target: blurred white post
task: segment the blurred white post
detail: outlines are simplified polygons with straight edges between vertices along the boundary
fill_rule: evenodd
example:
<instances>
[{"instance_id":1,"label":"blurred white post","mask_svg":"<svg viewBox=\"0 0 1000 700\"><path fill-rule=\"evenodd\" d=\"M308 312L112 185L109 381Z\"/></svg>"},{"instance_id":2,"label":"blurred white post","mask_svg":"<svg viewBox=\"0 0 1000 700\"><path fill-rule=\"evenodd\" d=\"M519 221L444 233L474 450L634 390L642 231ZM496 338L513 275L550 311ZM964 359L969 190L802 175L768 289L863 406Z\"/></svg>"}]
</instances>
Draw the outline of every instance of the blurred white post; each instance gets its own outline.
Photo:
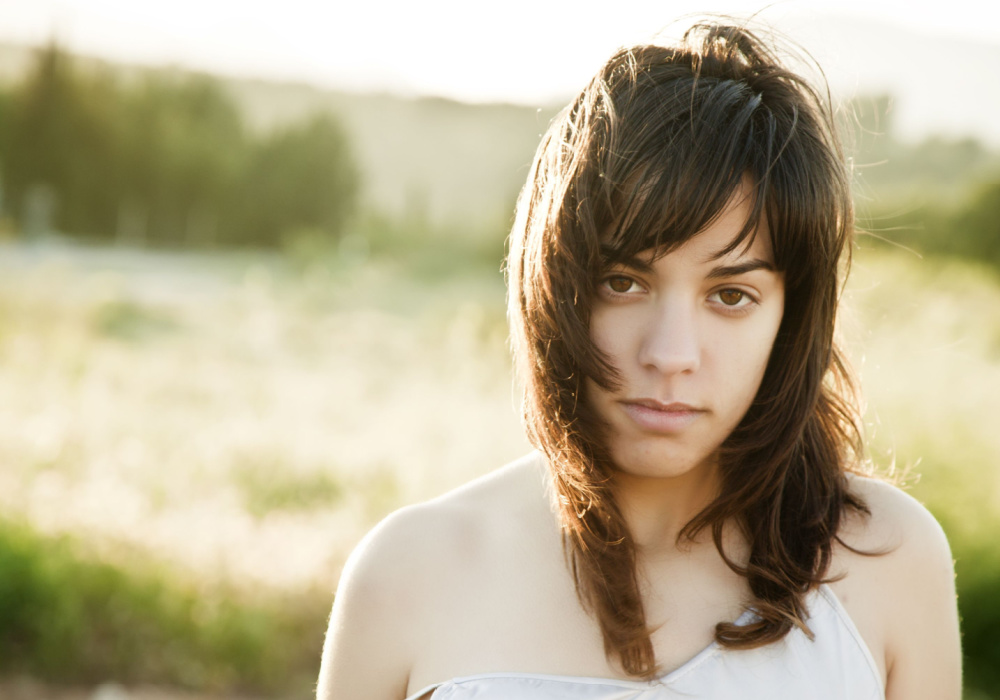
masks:
<instances>
[{"instance_id":1,"label":"blurred white post","mask_svg":"<svg viewBox=\"0 0 1000 700\"><path fill-rule=\"evenodd\" d=\"M126 199L119 202L116 241L120 245L130 245L140 247L145 244L148 219L148 214L146 206L134 200Z\"/></svg>"},{"instance_id":2,"label":"blurred white post","mask_svg":"<svg viewBox=\"0 0 1000 700\"><path fill-rule=\"evenodd\" d=\"M57 202L55 193L52 187L46 184L37 183L28 187L24 196L24 204L22 221L24 235L27 240L37 240L53 233L53 221Z\"/></svg>"}]
</instances>

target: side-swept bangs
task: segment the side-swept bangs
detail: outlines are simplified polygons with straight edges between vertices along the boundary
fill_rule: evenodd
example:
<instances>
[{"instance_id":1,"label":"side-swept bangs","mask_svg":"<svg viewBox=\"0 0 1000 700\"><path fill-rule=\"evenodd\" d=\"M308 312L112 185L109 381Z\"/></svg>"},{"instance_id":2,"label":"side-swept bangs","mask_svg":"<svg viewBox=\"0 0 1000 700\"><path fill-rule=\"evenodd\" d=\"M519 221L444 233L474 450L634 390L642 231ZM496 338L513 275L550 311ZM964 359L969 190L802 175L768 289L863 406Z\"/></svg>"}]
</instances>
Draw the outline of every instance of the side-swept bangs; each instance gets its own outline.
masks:
<instances>
[{"instance_id":1,"label":"side-swept bangs","mask_svg":"<svg viewBox=\"0 0 1000 700\"><path fill-rule=\"evenodd\" d=\"M594 158L584 163L576 179L578 197L588 200L586 192L593 187L603 190L595 199L595 218L616 257L630 258L650 249L657 255L666 254L712 223L720 215L743 180L753 183L753 204L748 220L733 243L733 249L751 236L763 214L763 199L757 192L766 190L769 167L781 144L775 144L773 117L760 107L761 96L753 93L745 83L694 75L688 66L674 62L676 55L649 56L664 49L645 47L618 55L633 70L644 70L607 118L614 120L611 144L595 144ZM608 86L610 94L627 91L613 83ZM614 83L624 80L617 74Z\"/></svg>"}]
</instances>

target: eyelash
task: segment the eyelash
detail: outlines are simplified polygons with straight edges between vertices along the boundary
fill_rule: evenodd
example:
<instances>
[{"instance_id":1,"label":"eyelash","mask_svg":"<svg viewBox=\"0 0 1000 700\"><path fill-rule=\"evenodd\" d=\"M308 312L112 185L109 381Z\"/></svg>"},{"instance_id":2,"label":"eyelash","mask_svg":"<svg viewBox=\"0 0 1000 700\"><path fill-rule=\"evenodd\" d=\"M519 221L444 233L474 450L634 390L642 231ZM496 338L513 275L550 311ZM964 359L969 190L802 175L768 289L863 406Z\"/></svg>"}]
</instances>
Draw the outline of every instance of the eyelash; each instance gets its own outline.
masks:
<instances>
[{"instance_id":1,"label":"eyelash","mask_svg":"<svg viewBox=\"0 0 1000 700\"><path fill-rule=\"evenodd\" d=\"M744 299L748 301L737 306L728 305L720 300L712 304L726 315L738 317L748 314L755 306L759 305L760 301L756 296L745 290L737 287L727 287L714 291L709 298L715 297L724 292L731 291L741 294L741 303ZM620 299L634 295L632 291L617 292L610 288L609 281L615 279L629 280L632 286L643 287L638 281L628 275L620 274L613 274L606 277L601 281L600 286L611 298Z\"/></svg>"},{"instance_id":2,"label":"eyelash","mask_svg":"<svg viewBox=\"0 0 1000 700\"><path fill-rule=\"evenodd\" d=\"M748 303L742 303L737 306L728 305L720 301L719 308L725 313L732 316L742 316L751 312L755 306L759 305L759 300L753 295L743 289L735 288L724 288L712 293L711 297L714 297L726 291L734 291L742 295L741 302L746 299Z\"/></svg>"},{"instance_id":3,"label":"eyelash","mask_svg":"<svg viewBox=\"0 0 1000 700\"><path fill-rule=\"evenodd\" d=\"M618 279L630 281L633 286L642 286L635 280L627 275L619 274L613 274L605 277L601 282L601 286L607 290L611 295L619 297L624 296L628 296L630 292L617 292L609 287L609 282L612 280Z\"/></svg>"}]
</instances>

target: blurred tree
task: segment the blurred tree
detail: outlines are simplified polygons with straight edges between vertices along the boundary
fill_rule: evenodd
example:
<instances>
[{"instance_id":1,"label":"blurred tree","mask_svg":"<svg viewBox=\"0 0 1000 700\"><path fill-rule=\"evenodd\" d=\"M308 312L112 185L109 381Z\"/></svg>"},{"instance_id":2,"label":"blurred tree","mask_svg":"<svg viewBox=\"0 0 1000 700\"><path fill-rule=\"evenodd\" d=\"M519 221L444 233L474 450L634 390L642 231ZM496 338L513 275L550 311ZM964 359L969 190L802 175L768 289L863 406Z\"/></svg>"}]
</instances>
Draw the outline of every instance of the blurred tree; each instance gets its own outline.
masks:
<instances>
[{"instance_id":1,"label":"blurred tree","mask_svg":"<svg viewBox=\"0 0 1000 700\"><path fill-rule=\"evenodd\" d=\"M214 243L219 220L232 215L233 192L247 154L247 144L240 113L218 84L204 77L179 79L154 74L148 77L127 96L121 128L126 177L119 205L118 236L120 240L178 245L207 245Z\"/></svg>"},{"instance_id":2,"label":"blurred tree","mask_svg":"<svg viewBox=\"0 0 1000 700\"><path fill-rule=\"evenodd\" d=\"M54 43L40 51L38 62L26 81L16 88L12 95L4 142L6 146L2 166L10 207L16 216L20 214L26 195L41 188L50 190L55 200L55 225L62 230L94 234L105 232L115 213L114 193L119 176L118 155L113 127L117 98L117 87L107 76L95 76L86 81L73 73L69 59Z\"/></svg>"},{"instance_id":3,"label":"blurred tree","mask_svg":"<svg viewBox=\"0 0 1000 700\"><path fill-rule=\"evenodd\" d=\"M11 105L11 99L9 91L0 89L0 226L5 226L7 218L10 214L9 194L6 182L3 177L4 171L3 165L7 158L9 145L9 125Z\"/></svg>"},{"instance_id":4,"label":"blurred tree","mask_svg":"<svg viewBox=\"0 0 1000 700\"><path fill-rule=\"evenodd\" d=\"M229 234L235 239L265 245L279 244L283 237L303 229L319 229L335 240L342 234L344 225L353 211L359 180L358 172L350 152L346 135L339 123L331 115L316 115L305 124L277 132L258 146L252 157L240 195L240 216L237 220L237 229Z\"/></svg>"},{"instance_id":5,"label":"blurred tree","mask_svg":"<svg viewBox=\"0 0 1000 700\"><path fill-rule=\"evenodd\" d=\"M960 251L974 259L979 259L1000 268L1000 182L994 182L980 188L971 199L968 205L959 211L948 224L951 234L962 239Z\"/></svg>"},{"instance_id":6,"label":"blurred tree","mask_svg":"<svg viewBox=\"0 0 1000 700\"><path fill-rule=\"evenodd\" d=\"M917 143L901 141L895 132L893 99L891 95L882 94L873 96L859 96L846 103L841 111L841 128L847 153L852 159L854 166L856 200L863 213L879 216L911 209L915 203L950 208L959 206L978 183L995 176L1000 169L1000 154L991 151L974 138L945 138L941 136L931 136Z\"/></svg>"},{"instance_id":7,"label":"blurred tree","mask_svg":"<svg viewBox=\"0 0 1000 700\"><path fill-rule=\"evenodd\" d=\"M152 72L132 83L120 84L101 74L82 74L72 69L70 59L54 44L41 51L35 69L11 96L9 111L0 101L0 166L14 214L25 230L40 231L52 228L71 234L141 245L200 246L224 244L278 245L286 234L308 228L336 240L353 208L359 180L343 129L331 115L319 116L254 143L248 138L240 112L220 83L205 77Z\"/></svg>"},{"instance_id":8,"label":"blurred tree","mask_svg":"<svg viewBox=\"0 0 1000 700\"><path fill-rule=\"evenodd\" d=\"M893 145L893 121L892 116L893 99L888 93L870 96L858 96L848 102L843 108L841 121L845 148L859 167L864 168L872 164L884 161L888 158Z\"/></svg>"}]
</instances>

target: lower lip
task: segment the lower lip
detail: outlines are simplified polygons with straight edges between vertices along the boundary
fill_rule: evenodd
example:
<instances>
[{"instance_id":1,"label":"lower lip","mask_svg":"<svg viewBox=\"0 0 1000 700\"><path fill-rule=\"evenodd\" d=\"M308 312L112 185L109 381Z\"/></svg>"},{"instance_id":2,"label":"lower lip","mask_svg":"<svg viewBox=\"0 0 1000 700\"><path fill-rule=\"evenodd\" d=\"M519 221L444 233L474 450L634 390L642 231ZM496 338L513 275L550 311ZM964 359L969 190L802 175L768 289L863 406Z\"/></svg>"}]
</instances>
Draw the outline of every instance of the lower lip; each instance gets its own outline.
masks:
<instances>
[{"instance_id":1,"label":"lower lip","mask_svg":"<svg viewBox=\"0 0 1000 700\"><path fill-rule=\"evenodd\" d=\"M679 432L691 425L705 411L695 410L661 410L634 403L623 403L624 410L639 427L650 432L669 434Z\"/></svg>"}]
</instances>

